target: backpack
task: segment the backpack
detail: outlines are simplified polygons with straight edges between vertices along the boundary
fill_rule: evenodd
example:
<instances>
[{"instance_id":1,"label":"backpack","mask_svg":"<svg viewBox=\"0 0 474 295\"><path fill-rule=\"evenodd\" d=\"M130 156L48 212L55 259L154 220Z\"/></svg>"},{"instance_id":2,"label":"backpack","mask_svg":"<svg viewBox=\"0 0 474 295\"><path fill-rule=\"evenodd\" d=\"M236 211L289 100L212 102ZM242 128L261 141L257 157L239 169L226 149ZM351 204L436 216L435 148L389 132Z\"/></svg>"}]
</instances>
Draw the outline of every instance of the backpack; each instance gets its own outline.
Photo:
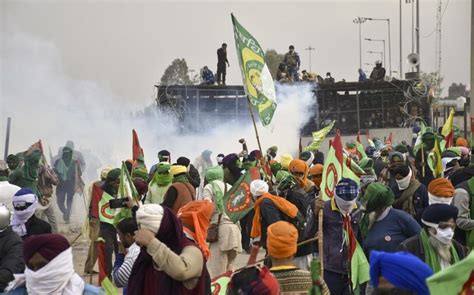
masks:
<instances>
[{"instance_id":1,"label":"backpack","mask_svg":"<svg viewBox=\"0 0 474 295\"><path fill-rule=\"evenodd\" d=\"M292 218L288 216L284 216L284 220L294 225L298 231L298 243L314 238L316 234L317 230L313 207L315 198L315 195L312 193L302 193L291 188L287 195L287 200L293 204L298 208L298 212L296 217Z\"/></svg>"}]
</instances>

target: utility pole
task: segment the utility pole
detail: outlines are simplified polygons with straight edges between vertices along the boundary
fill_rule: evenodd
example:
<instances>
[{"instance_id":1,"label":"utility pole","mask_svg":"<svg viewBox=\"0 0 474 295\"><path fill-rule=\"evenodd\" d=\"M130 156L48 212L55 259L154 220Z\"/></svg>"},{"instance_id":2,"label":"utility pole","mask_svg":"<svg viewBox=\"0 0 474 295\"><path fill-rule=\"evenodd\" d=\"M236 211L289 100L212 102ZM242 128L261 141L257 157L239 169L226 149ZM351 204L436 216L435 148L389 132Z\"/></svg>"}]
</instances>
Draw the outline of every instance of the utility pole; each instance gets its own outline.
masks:
<instances>
[{"instance_id":1,"label":"utility pole","mask_svg":"<svg viewBox=\"0 0 474 295\"><path fill-rule=\"evenodd\" d=\"M312 51L316 50L315 49L315 47L314 49L311 45L306 48L304 49L308 51L309 51L309 72L312 72L311 65L311 59Z\"/></svg>"},{"instance_id":2,"label":"utility pole","mask_svg":"<svg viewBox=\"0 0 474 295\"><path fill-rule=\"evenodd\" d=\"M403 79L403 65L402 67L403 61L403 56L402 37L402 0L399 0L399 78L402 79Z\"/></svg>"},{"instance_id":3,"label":"utility pole","mask_svg":"<svg viewBox=\"0 0 474 295\"><path fill-rule=\"evenodd\" d=\"M420 0L416 0L416 44L418 57L420 60L420 61L416 67L418 75L420 72L420 66L421 62L420 49Z\"/></svg>"},{"instance_id":4,"label":"utility pole","mask_svg":"<svg viewBox=\"0 0 474 295\"><path fill-rule=\"evenodd\" d=\"M473 139L472 132L474 128L474 105L473 92L474 90L472 89L474 84L474 0L471 0L471 54L470 63L471 61L470 68L470 80L471 84L470 97L470 111L471 135L470 139L471 147L471 149L473 145L472 140Z\"/></svg>"}]
</instances>

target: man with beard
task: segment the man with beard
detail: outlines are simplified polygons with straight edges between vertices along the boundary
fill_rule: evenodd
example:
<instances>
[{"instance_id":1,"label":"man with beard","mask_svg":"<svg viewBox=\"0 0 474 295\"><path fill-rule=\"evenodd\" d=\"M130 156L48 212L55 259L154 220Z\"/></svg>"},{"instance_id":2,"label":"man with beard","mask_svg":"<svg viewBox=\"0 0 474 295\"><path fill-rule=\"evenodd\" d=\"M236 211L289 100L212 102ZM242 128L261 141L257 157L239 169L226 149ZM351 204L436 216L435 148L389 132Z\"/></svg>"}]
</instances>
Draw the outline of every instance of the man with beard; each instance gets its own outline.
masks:
<instances>
[{"instance_id":1,"label":"man with beard","mask_svg":"<svg viewBox=\"0 0 474 295\"><path fill-rule=\"evenodd\" d=\"M453 206L445 204L433 204L426 208L423 213L422 218L423 228L420 234L408 239L401 243L400 247L402 251L407 251L417 256L430 266L434 273L446 268L458 262L464 258L466 254L462 245L453 239L454 233L456 226L456 220L458 213L458 209Z\"/></svg>"}]
</instances>

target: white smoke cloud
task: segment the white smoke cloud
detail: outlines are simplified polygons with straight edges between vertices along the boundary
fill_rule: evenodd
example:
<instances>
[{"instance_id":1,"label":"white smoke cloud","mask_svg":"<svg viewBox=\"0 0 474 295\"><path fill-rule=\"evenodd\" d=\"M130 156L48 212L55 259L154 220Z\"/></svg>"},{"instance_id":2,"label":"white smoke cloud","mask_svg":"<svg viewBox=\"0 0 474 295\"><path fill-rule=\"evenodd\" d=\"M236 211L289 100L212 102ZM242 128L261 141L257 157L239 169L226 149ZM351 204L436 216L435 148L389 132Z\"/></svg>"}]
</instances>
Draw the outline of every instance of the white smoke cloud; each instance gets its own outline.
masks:
<instances>
[{"instance_id":1,"label":"white smoke cloud","mask_svg":"<svg viewBox=\"0 0 474 295\"><path fill-rule=\"evenodd\" d=\"M246 138L250 150L257 149L257 145L253 126L250 121L244 126L237 126L229 123L213 127L193 135L183 135L179 133L178 122L172 117L159 111L153 104L151 98L149 105L135 105L133 96L128 104L119 103L118 94L93 81L81 81L73 79L66 74L61 61L61 54L53 44L24 33L8 33L4 40L1 68L1 100L0 118L3 126L8 117L12 117L12 127L10 145L10 153L24 150L31 144L39 139L43 140L46 150L50 147L54 156L59 147L64 145L67 140L73 140L77 149L85 153L87 163L93 172L105 165L119 165L120 161L131 157L131 129L136 128L146 157L146 162L150 167L156 160L156 153L163 148L171 151L173 160L180 156L186 156L192 160L206 149L213 150L213 159L219 153L239 152L241 147L237 139ZM311 87L307 85L279 86L277 93L278 107L272 122L273 128L264 128L257 122L263 150L274 144L279 147L279 153L296 153L298 148L299 132L310 116L310 107L313 102ZM5 130L2 126L0 133L3 147ZM95 179L96 175L89 175L89 179Z\"/></svg>"}]
</instances>

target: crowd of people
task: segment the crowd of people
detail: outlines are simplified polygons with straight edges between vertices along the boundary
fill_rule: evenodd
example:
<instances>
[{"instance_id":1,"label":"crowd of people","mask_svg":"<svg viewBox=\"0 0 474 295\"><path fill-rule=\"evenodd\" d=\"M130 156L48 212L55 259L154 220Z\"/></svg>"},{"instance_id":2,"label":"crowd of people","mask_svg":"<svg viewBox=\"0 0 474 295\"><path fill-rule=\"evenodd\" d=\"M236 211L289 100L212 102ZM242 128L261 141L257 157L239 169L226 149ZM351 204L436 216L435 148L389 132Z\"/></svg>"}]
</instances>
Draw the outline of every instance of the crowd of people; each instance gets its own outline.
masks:
<instances>
[{"instance_id":1,"label":"crowd of people","mask_svg":"<svg viewBox=\"0 0 474 295\"><path fill-rule=\"evenodd\" d=\"M156 163L148 170L142 161L125 160L123 168L103 167L99 178L84 190L88 200L87 231L90 245L83 272L92 275L98 259L100 287L85 283L74 269L71 243L57 231L51 199L55 195L65 224L70 222L72 198L77 190L82 163L71 142L63 148L50 167L40 149L34 147L0 162L0 226L0 291L9 294L104 294L110 281L125 294L211 294L211 286L216 279L231 272L227 294L381 294L430 294L428 282L434 277L446 275L445 282L457 281L454 294L474 290L474 263L465 263L466 259L473 260L474 234L474 167L471 163L467 140L458 136L453 145L444 149L441 156L442 177L432 161L436 142L448 141L428 127L419 132L417 142L395 144L390 140L371 139L365 148L360 142L347 142L343 151L345 165L354 172L357 178L348 177L343 173L331 189L324 178L330 168L324 154L320 150L302 151L295 157L287 153L279 153L278 146L272 146L263 153L258 150L248 151L246 143L233 154L218 154L214 159L210 150L203 151L193 163L185 155L174 158L168 150L159 150ZM249 182L246 192L254 204L238 221L233 218L224 199L233 188L242 186L242 179L256 169L261 177ZM236 259L245 252L254 256L259 250L265 257L263 262L236 270ZM124 167L132 182L137 196L123 195ZM362 249L359 256L359 271L355 271L351 262L358 248ZM451 277L455 270L465 273L467 264L467 276L462 282ZM314 261L321 263L323 271L315 277ZM47 203L52 212L44 213ZM131 215L120 215L128 209Z\"/></svg>"}]
</instances>

